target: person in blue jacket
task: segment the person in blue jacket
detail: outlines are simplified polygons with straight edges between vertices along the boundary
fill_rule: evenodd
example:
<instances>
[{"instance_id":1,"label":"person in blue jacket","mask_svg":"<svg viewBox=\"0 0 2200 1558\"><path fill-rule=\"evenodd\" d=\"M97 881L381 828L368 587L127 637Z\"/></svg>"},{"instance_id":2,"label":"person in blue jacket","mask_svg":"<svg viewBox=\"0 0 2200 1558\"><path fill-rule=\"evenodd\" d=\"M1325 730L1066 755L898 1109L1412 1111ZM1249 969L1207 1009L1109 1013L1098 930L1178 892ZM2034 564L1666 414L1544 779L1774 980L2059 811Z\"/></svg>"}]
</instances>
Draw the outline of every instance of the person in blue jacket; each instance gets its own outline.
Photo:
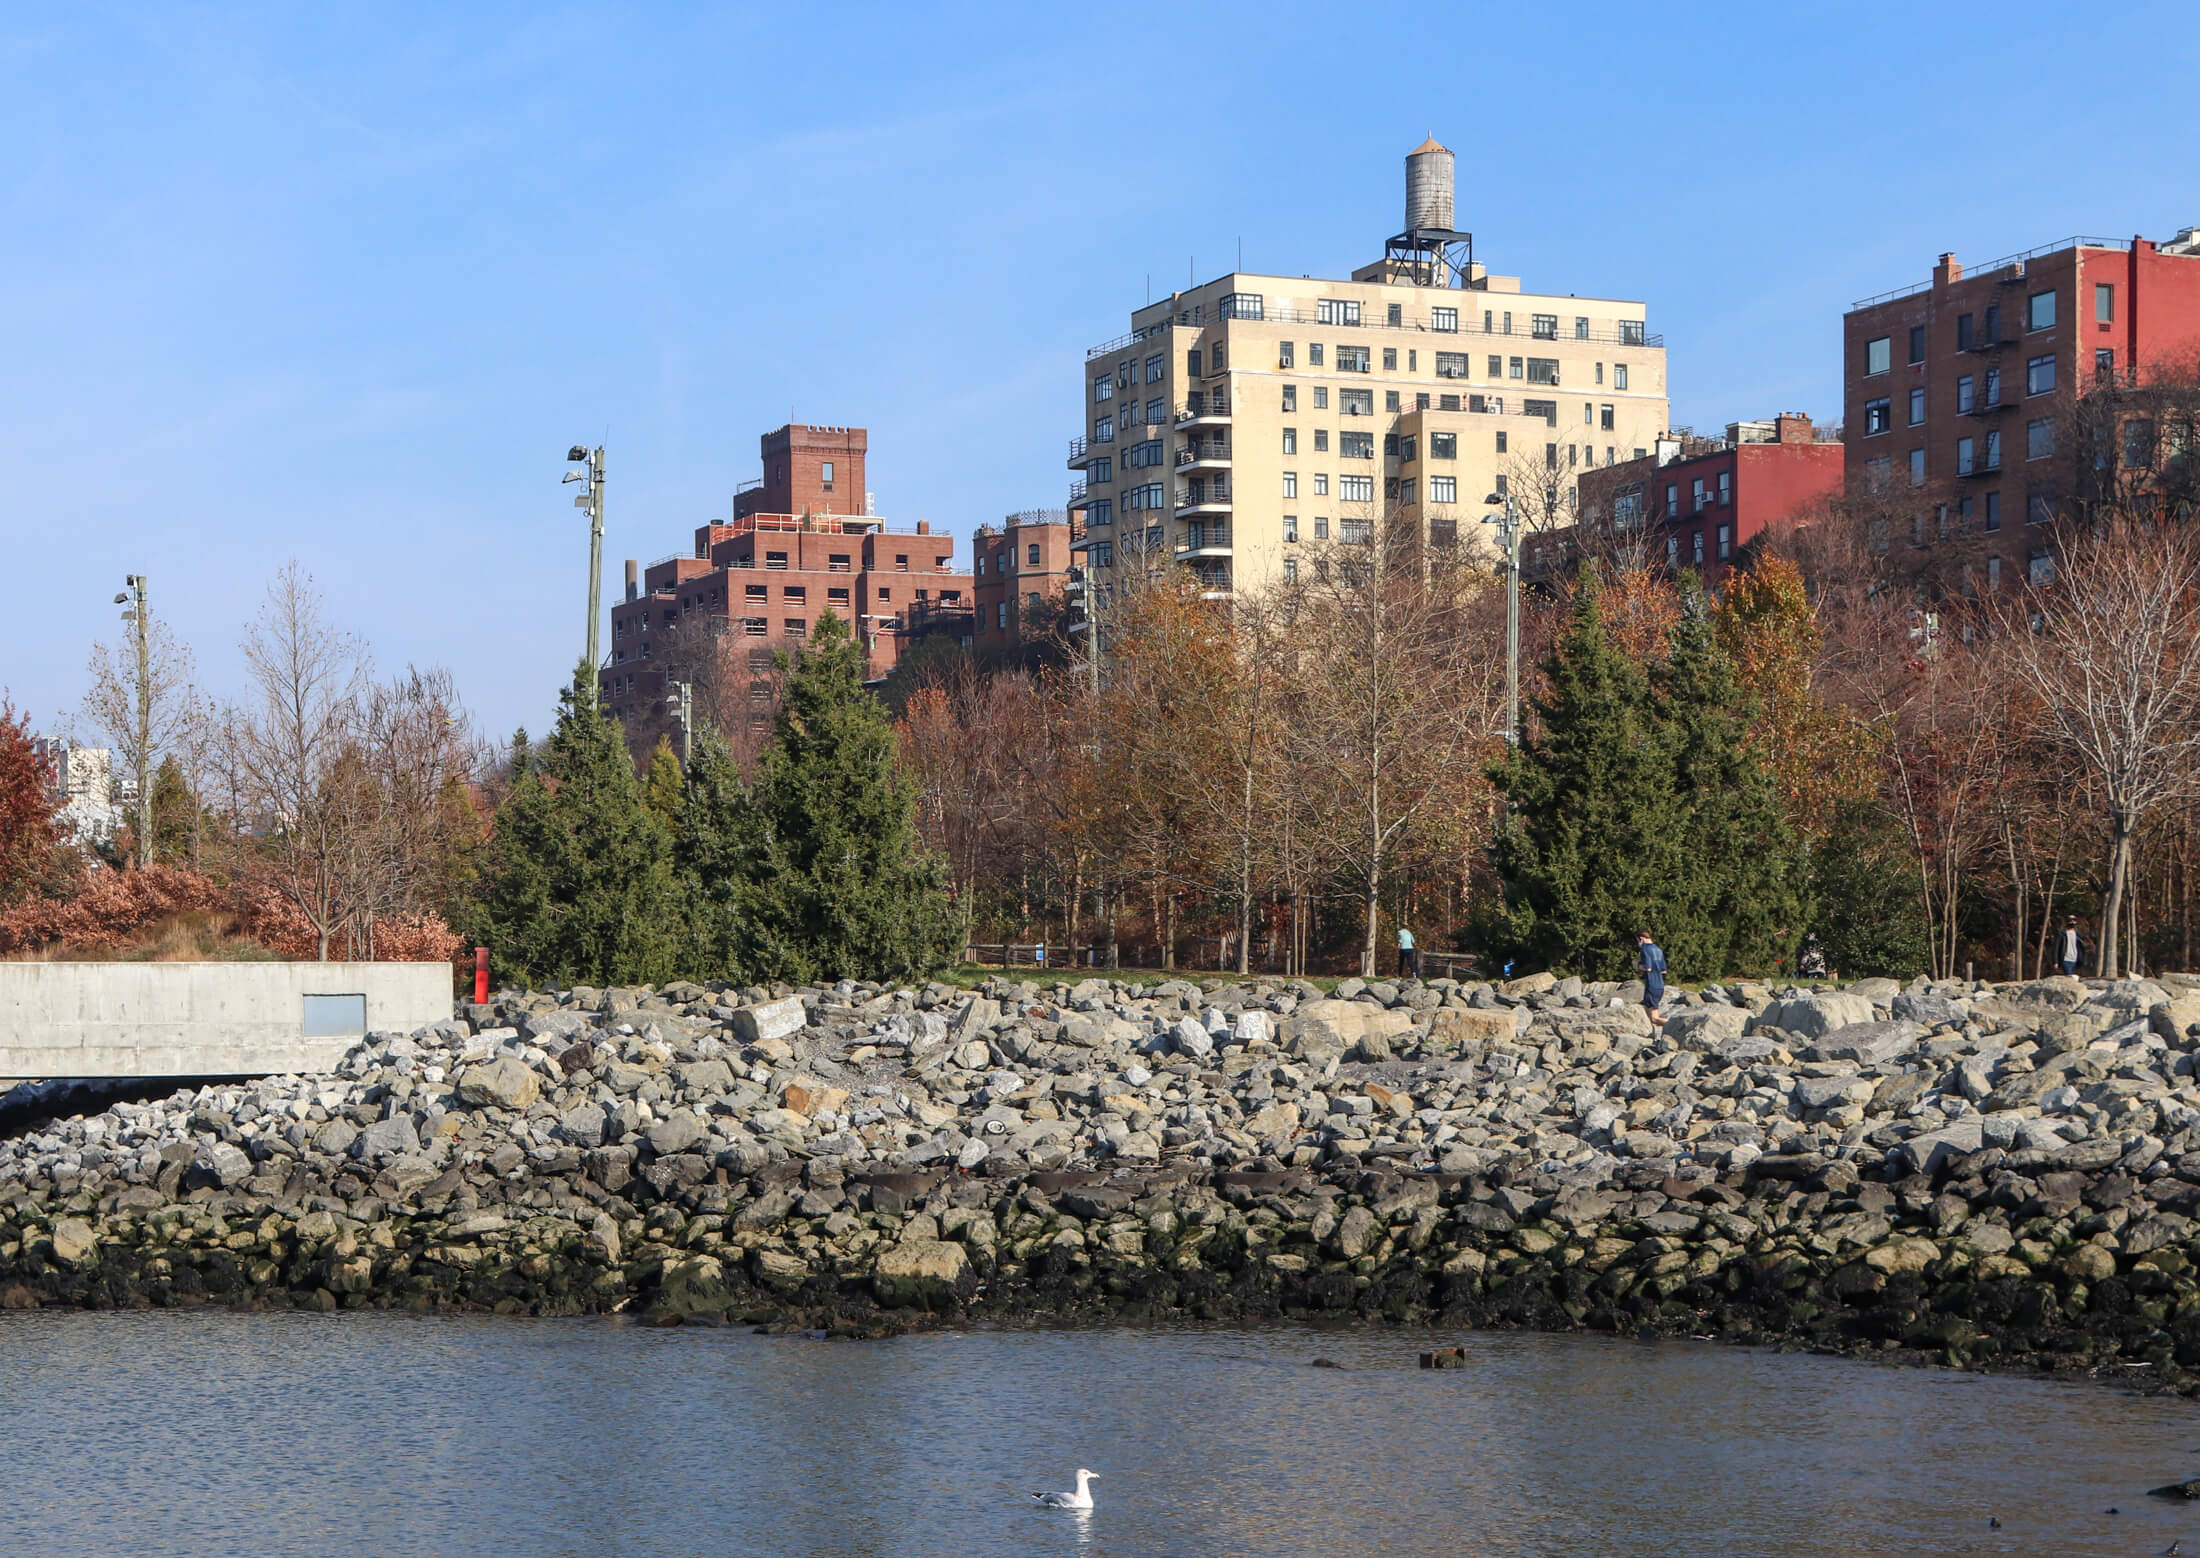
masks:
<instances>
[{"instance_id":1,"label":"person in blue jacket","mask_svg":"<svg viewBox=\"0 0 2200 1558\"><path fill-rule=\"evenodd\" d=\"M1643 1004L1654 1030L1661 1027L1663 1021L1662 1004L1665 991L1666 957L1648 930L1638 931L1638 964L1644 980Z\"/></svg>"}]
</instances>

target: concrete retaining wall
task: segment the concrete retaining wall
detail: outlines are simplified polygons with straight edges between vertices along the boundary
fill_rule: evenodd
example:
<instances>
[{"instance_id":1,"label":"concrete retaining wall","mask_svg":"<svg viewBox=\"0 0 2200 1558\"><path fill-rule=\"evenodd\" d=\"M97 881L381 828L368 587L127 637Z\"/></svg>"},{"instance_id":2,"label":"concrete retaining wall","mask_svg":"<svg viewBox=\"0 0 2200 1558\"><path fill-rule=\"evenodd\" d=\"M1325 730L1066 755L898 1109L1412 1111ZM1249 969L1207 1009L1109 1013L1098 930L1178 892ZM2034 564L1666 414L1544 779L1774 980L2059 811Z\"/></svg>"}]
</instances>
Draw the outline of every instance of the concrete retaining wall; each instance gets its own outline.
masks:
<instances>
[{"instance_id":1,"label":"concrete retaining wall","mask_svg":"<svg viewBox=\"0 0 2200 1558\"><path fill-rule=\"evenodd\" d=\"M445 963L181 962L0 963L0 1078L23 1079L244 1075L326 1071L369 1030L409 1031L453 1016L453 972Z\"/></svg>"}]
</instances>

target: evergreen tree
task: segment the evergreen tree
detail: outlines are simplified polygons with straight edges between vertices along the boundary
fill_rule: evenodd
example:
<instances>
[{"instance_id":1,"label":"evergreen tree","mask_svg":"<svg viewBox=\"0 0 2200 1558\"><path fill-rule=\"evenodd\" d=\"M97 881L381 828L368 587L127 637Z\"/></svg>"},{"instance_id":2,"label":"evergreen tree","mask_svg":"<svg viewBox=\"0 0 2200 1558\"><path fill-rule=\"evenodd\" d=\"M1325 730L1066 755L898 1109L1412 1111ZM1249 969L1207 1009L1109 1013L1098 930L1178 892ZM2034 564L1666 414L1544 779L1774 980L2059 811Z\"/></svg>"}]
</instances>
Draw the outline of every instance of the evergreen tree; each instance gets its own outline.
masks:
<instances>
[{"instance_id":1,"label":"evergreen tree","mask_svg":"<svg viewBox=\"0 0 2200 1558\"><path fill-rule=\"evenodd\" d=\"M514 746L521 765L513 792L496 814L495 831L465 927L473 940L486 945L513 980L533 984L652 983L668 978L677 941L678 904L671 873L669 829L644 800L619 730L585 691L563 691L559 718L547 748L535 753Z\"/></svg>"},{"instance_id":2,"label":"evergreen tree","mask_svg":"<svg viewBox=\"0 0 2200 1558\"><path fill-rule=\"evenodd\" d=\"M1918 902L1913 870L1904 843L1884 809L1871 800L1853 800L1834 813L1833 823L1812 854L1812 884L1817 916L1813 925L1830 967L1846 978L1881 976L1905 979L1929 967L1928 930Z\"/></svg>"},{"instance_id":3,"label":"evergreen tree","mask_svg":"<svg viewBox=\"0 0 2200 1558\"><path fill-rule=\"evenodd\" d=\"M761 829L733 754L715 730L707 727L698 734L674 834L674 862L684 906L680 971L686 978L751 981L755 976L743 961L747 942L742 931L750 885L764 870Z\"/></svg>"},{"instance_id":4,"label":"evergreen tree","mask_svg":"<svg viewBox=\"0 0 2200 1558\"><path fill-rule=\"evenodd\" d=\"M957 949L963 926L947 897L941 864L921 851L915 824L915 784L899 767L894 734L883 708L862 686L863 653L840 618L828 612L820 618L809 647L789 668L773 736L742 806L714 844L744 876L736 961L761 978L902 980L924 977L944 966Z\"/></svg>"},{"instance_id":5,"label":"evergreen tree","mask_svg":"<svg viewBox=\"0 0 2200 1558\"><path fill-rule=\"evenodd\" d=\"M1594 571L1584 568L1568 627L1544 663L1549 690L1535 701L1538 729L1494 767L1493 780L1506 798L1507 815L1493 846L1494 862L1507 887L1507 909L1497 939L1527 966L1573 969L1590 978L1626 978L1634 969L1638 929L1670 935L1663 922L1684 868L1688 809L1674 791L1670 741L1653 708L1648 678L1610 639ZM1675 956L1675 973L1692 972Z\"/></svg>"},{"instance_id":6,"label":"evergreen tree","mask_svg":"<svg viewBox=\"0 0 2200 1558\"><path fill-rule=\"evenodd\" d=\"M156 863L169 864L195 863L199 801L191 790L182 767L173 756L164 757L154 776L151 810L154 839L153 859Z\"/></svg>"},{"instance_id":7,"label":"evergreen tree","mask_svg":"<svg viewBox=\"0 0 2200 1558\"><path fill-rule=\"evenodd\" d=\"M684 786L680 762L668 734L661 737L653 752L643 787L644 799L652 811L670 828L680 813Z\"/></svg>"},{"instance_id":8,"label":"evergreen tree","mask_svg":"<svg viewBox=\"0 0 2200 1558\"><path fill-rule=\"evenodd\" d=\"M1731 661L1716 639L1700 587L1691 574L1682 584L1682 615L1669 634L1667 659L1653 678L1654 705L1672 763L1672 791L1685 808L1684 843L1662 919L1653 925L1675 969L1693 977L1772 972L1789 960L1807 915L1807 869L1773 779L1750 750L1751 701L1737 684Z\"/></svg>"}]
</instances>

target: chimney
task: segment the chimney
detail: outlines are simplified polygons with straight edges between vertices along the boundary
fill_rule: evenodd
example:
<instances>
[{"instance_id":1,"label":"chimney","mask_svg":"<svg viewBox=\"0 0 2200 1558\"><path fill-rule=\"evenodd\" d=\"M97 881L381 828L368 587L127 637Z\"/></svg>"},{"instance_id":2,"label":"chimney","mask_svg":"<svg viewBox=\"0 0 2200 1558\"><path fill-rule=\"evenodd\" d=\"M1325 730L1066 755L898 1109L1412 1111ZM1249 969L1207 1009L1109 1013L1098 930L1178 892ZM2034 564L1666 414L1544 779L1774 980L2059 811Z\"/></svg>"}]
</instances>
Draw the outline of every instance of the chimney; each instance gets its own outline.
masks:
<instances>
[{"instance_id":1,"label":"chimney","mask_svg":"<svg viewBox=\"0 0 2200 1558\"><path fill-rule=\"evenodd\" d=\"M1936 287L1944 287L1963 278L1963 268L1953 252L1941 253L1935 269L1933 281Z\"/></svg>"},{"instance_id":2,"label":"chimney","mask_svg":"<svg viewBox=\"0 0 2200 1558\"><path fill-rule=\"evenodd\" d=\"M625 599L630 603L638 598L638 569L637 560L630 558L625 560Z\"/></svg>"},{"instance_id":3,"label":"chimney","mask_svg":"<svg viewBox=\"0 0 2200 1558\"><path fill-rule=\"evenodd\" d=\"M916 524L916 534L928 537L931 533L930 521L920 520Z\"/></svg>"},{"instance_id":4,"label":"chimney","mask_svg":"<svg viewBox=\"0 0 2200 1558\"><path fill-rule=\"evenodd\" d=\"M1781 413L1776 416L1776 441L1780 444L1800 443L1805 444L1814 442L1814 431L1811 419L1807 414L1795 413Z\"/></svg>"}]
</instances>

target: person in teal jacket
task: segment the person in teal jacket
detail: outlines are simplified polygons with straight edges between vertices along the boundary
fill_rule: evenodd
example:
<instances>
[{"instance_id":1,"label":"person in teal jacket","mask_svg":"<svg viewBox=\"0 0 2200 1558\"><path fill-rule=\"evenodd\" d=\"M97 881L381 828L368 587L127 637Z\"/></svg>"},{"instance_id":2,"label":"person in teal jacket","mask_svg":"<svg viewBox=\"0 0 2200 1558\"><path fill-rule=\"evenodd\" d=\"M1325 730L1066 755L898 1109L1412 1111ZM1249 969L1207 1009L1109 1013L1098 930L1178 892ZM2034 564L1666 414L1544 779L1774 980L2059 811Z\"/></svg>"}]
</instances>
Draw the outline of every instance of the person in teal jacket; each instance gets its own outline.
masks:
<instances>
[{"instance_id":1,"label":"person in teal jacket","mask_svg":"<svg viewBox=\"0 0 2200 1558\"><path fill-rule=\"evenodd\" d=\"M1643 1004L1654 1029L1662 1026L1663 1019L1662 1006L1665 991L1666 957L1648 930L1638 931L1638 964L1644 980Z\"/></svg>"}]
</instances>

